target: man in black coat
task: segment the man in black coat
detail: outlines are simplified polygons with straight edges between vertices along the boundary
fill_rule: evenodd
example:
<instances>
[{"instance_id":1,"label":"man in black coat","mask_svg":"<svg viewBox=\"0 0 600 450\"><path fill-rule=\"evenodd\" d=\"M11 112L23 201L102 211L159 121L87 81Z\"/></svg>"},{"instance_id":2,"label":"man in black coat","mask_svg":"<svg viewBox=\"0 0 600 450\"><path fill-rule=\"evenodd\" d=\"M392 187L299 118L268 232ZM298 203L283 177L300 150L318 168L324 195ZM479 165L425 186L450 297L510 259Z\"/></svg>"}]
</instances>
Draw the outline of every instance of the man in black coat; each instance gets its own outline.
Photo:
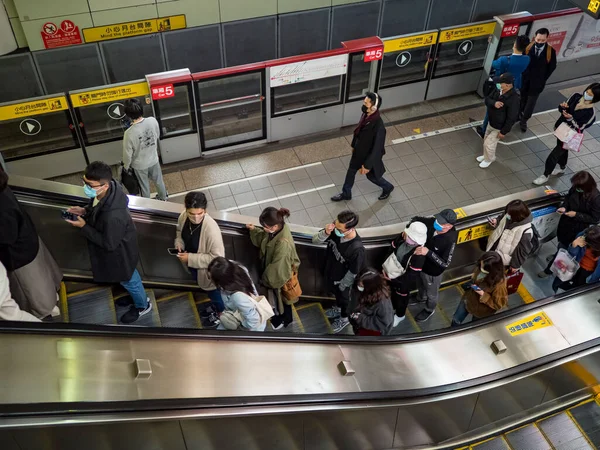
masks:
<instances>
[{"instance_id":1,"label":"man in black coat","mask_svg":"<svg viewBox=\"0 0 600 450\"><path fill-rule=\"evenodd\" d=\"M520 111L520 127L523 132L527 131L527 121L531 118L537 101L539 96L543 91L547 81L556 68L557 64L556 50L546 42L550 34L548 28L542 28L536 31L535 37L531 44L527 47L525 54L529 55L530 59L530 63L522 76L522 81Z\"/></svg>"},{"instance_id":2,"label":"man in black coat","mask_svg":"<svg viewBox=\"0 0 600 450\"><path fill-rule=\"evenodd\" d=\"M352 156L341 193L330 198L334 202L352 199L352 189L357 171L366 176L373 183L382 188L382 193L378 200L386 200L394 189L393 185L383 178L385 168L382 159L385 152L385 144L386 130L380 115L379 109L382 101L381 97L376 93L368 92L364 99L362 109L363 113L358 125L354 131L354 135L352 143Z\"/></svg>"},{"instance_id":3,"label":"man in black coat","mask_svg":"<svg viewBox=\"0 0 600 450\"><path fill-rule=\"evenodd\" d=\"M84 178L84 193L91 200L86 207L72 207L68 211L77 216L77 220L66 220L73 225L81 229L83 236L87 239L94 281L100 283L120 283L129 293L133 301L132 308L121 317L122 323L132 323L151 311L152 305L147 296L139 273L136 268L139 258L136 230L128 208L128 199L118 183L112 179L111 167L102 162L97 161L90 164L85 170Z\"/></svg>"}]
</instances>

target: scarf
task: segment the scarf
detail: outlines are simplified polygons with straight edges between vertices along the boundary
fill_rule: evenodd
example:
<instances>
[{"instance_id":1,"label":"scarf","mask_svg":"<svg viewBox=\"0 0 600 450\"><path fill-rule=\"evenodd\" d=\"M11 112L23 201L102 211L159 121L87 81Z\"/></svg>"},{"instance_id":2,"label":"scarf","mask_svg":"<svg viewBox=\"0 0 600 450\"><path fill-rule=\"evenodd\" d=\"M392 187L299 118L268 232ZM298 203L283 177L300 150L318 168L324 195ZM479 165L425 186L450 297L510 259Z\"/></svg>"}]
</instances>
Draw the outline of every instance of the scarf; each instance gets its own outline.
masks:
<instances>
[{"instance_id":1,"label":"scarf","mask_svg":"<svg viewBox=\"0 0 600 450\"><path fill-rule=\"evenodd\" d=\"M367 125L379 119L380 118L380 114L379 109L372 114L370 115L363 113L359 122L357 126L354 131L354 136L358 136L358 135L363 128Z\"/></svg>"},{"instance_id":2,"label":"scarf","mask_svg":"<svg viewBox=\"0 0 600 450\"><path fill-rule=\"evenodd\" d=\"M402 263L403 258L417 247L417 245L412 245L408 244L405 240L397 249L396 252L396 257L399 262Z\"/></svg>"}]
</instances>

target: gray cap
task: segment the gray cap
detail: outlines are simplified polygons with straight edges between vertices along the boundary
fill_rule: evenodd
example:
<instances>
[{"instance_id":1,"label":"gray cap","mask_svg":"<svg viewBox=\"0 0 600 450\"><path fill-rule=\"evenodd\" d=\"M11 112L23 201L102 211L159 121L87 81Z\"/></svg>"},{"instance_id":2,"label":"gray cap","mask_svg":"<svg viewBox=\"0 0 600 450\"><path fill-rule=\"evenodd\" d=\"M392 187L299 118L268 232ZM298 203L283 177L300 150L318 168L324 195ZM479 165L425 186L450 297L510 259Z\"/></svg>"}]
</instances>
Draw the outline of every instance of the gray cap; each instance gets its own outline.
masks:
<instances>
[{"instance_id":1,"label":"gray cap","mask_svg":"<svg viewBox=\"0 0 600 450\"><path fill-rule=\"evenodd\" d=\"M440 225L449 224L455 225L453 224L455 224L457 220L457 216L454 210L450 209L447 209L443 210L434 216Z\"/></svg>"}]
</instances>

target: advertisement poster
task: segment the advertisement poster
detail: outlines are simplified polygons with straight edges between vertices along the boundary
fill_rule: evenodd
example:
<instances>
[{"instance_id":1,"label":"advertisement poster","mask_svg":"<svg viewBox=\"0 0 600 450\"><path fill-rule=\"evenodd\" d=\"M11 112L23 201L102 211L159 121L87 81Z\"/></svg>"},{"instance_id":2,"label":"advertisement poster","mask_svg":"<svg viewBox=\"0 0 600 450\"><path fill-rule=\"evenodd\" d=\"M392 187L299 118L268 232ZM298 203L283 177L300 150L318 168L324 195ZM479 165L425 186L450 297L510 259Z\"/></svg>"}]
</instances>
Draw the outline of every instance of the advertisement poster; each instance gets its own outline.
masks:
<instances>
[{"instance_id":1,"label":"advertisement poster","mask_svg":"<svg viewBox=\"0 0 600 450\"><path fill-rule=\"evenodd\" d=\"M276 66L270 67L270 87L275 87L298 83L313 80L329 77L338 76L346 74L347 68L348 54L338 55Z\"/></svg>"},{"instance_id":2,"label":"advertisement poster","mask_svg":"<svg viewBox=\"0 0 600 450\"><path fill-rule=\"evenodd\" d=\"M600 53L600 22L585 14L582 13L559 17L540 20L533 23L532 30L536 30L543 27L548 28L550 31L549 43L556 49L558 62L594 55Z\"/></svg>"}]
</instances>

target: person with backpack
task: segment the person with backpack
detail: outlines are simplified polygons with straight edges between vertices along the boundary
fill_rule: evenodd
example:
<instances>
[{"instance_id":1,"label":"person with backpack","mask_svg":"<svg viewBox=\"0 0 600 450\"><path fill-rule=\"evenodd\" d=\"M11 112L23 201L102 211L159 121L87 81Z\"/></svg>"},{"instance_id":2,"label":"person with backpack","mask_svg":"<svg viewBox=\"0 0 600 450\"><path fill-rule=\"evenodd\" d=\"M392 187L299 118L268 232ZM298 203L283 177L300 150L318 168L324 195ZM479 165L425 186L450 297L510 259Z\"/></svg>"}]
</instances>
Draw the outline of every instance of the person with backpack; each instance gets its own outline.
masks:
<instances>
[{"instance_id":1,"label":"person with backpack","mask_svg":"<svg viewBox=\"0 0 600 450\"><path fill-rule=\"evenodd\" d=\"M571 280L563 281L556 277L553 281L552 287L555 293L560 289L565 291L596 282L600 279L600 226L596 225L592 225L584 231L580 232L572 243L568 246L568 252L579 264L579 268Z\"/></svg>"},{"instance_id":2,"label":"person with backpack","mask_svg":"<svg viewBox=\"0 0 600 450\"><path fill-rule=\"evenodd\" d=\"M353 292L357 299L357 305L350 317L351 324L353 325L355 335L364 336L368 336L389 335L392 329L394 320L394 310L390 298L390 290L387 282L378 271L373 268L365 268L356 277L355 289Z\"/></svg>"},{"instance_id":3,"label":"person with backpack","mask_svg":"<svg viewBox=\"0 0 600 450\"><path fill-rule=\"evenodd\" d=\"M521 200L512 200L506 207L504 214L489 221L494 230L488 241L486 248L486 252L495 251L500 255L504 264L508 269L509 273L514 273L520 268L527 258L539 248L539 236L533 224L533 217L527 205Z\"/></svg>"}]
</instances>

